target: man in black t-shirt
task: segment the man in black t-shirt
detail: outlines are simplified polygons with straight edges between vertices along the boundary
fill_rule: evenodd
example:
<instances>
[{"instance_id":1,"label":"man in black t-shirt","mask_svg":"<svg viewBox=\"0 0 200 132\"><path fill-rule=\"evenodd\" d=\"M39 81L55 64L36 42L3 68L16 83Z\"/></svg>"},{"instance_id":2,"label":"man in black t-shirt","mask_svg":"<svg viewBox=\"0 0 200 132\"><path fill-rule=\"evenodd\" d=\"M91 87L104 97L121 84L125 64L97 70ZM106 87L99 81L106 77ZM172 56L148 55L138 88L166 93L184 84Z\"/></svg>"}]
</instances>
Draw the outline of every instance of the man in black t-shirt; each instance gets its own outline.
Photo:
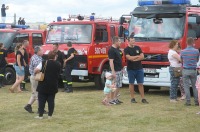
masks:
<instances>
[{"instance_id":1,"label":"man in black t-shirt","mask_svg":"<svg viewBox=\"0 0 200 132\"><path fill-rule=\"evenodd\" d=\"M61 69L63 69L63 65L64 61L65 58L64 53L59 50L59 44L58 43L54 43L53 46L53 51L57 54L57 58L56 61L60 63ZM59 84L58 82L59 86L59 87L63 87L63 80L62 76L59 76Z\"/></svg>"},{"instance_id":2,"label":"man in black t-shirt","mask_svg":"<svg viewBox=\"0 0 200 132\"><path fill-rule=\"evenodd\" d=\"M62 69L63 67L63 63L65 58L63 52L62 52L58 49L59 47L58 43L54 43L53 46L53 51L57 54L57 58L56 61L58 61L60 63L61 67Z\"/></svg>"},{"instance_id":3,"label":"man in black t-shirt","mask_svg":"<svg viewBox=\"0 0 200 132\"><path fill-rule=\"evenodd\" d=\"M136 79L138 86L140 94L142 98L142 103L148 103L144 97L144 89L143 85L144 81L144 73L141 61L142 60L144 59L144 55L140 47L135 45L135 40L133 35L132 35L128 38L129 44L124 50L127 61L127 68L129 83L129 88L132 100L131 98L131 102L133 103L137 103L134 96L134 83Z\"/></svg>"},{"instance_id":4,"label":"man in black t-shirt","mask_svg":"<svg viewBox=\"0 0 200 132\"><path fill-rule=\"evenodd\" d=\"M7 55L6 50L3 49L4 47L3 43L0 43L0 88L4 86L3 82L5 74L4 76L5 73L5 69L7 64Z\"/></svg>"},{"instance_id":5,"label":"man in black t-shirt","mask_svg":"<svg viewBox=\"0 0 200 132\"><path fill-rule=\"evenodd\" d=\"M67 57L64 62L65 70L64 74L65 76L65 80L63 80L65 89L65 93L66 92L68 93L73 92L72 84L72 80L71 73L74 66L74 58L77 53L77 51L72 47L72 43L70 42L68 42L67 45L69 48L68 47L68 52Z\"/></svg>"},{"instance_id":6,"label":"man in black t-shirt","mask_svg":"<svg viewBox=\"0 0 200 132\"><path fill-rule=\"evenodd\" d=\"M119 37L115 36L113 38L113 44L109 50L108 53L110 68L116 84L116 88L117 88L115 92L111 92L111 101L108 103L113 104L118 104L123 102L118 100L117 96L119 92L119 88L122 87L122 52L119 50L121 42Z\"/></svg>"}]
</instances>

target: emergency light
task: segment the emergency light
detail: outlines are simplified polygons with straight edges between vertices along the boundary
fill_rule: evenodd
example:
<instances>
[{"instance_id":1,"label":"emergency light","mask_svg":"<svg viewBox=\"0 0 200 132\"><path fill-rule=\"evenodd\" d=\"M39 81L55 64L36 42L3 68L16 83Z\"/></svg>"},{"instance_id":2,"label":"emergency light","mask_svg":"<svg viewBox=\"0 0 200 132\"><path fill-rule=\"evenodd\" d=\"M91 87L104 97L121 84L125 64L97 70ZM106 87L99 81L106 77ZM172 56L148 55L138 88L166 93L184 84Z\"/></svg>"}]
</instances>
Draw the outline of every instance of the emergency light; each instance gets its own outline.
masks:
<instances>
[{"instance_id":1,"label":"emergency light","mask_svg":"<svg viewBox=\"0 0 200 132\"><path fill-rule=\"evenodd\" d=\"M173 5L180 4L190 4L190 0L138 0L138 4L139 6L152 5L158 5L171 4L175 4Z\"/></svg>"},{"instance_id":2,"label":"emergency light","mask_svg":"<svg viewBox=\"0 0 200 132\"><path fill-rule=\"evenodd\" d=\"M11 28L17 28L26 29L30 27L31 26L25 25L11 25Z\"/></svg>"},{"instance_id":3,"label":"emergency light","mask_svg":"<svg viewBox=\"0 0 200 132\"><path fill-rule=\"evenodd\" d=\"M6 28L6 24L0 24L0 29L5 29Z\"/></svg>"}]
</instances>

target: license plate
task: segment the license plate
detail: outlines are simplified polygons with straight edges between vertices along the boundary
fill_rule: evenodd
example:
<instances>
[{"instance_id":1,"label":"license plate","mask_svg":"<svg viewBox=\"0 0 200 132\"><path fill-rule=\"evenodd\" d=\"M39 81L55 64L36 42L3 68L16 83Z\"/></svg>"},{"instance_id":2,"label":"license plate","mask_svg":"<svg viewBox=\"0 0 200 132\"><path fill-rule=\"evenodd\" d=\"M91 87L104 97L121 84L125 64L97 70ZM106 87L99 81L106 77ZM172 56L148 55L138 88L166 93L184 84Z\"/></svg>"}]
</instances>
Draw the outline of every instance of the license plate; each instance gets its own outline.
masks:
<instances>
[{"instance_id":1,"label":"license plate","mask_svg":"<svg viewBox=\"0 0 200 132\"><path fill-rule=\"evenodd\" d=\"M143 68L145 74L146 73L156 73L156 69L150 68Z\"/></svg>"}]
</instances>

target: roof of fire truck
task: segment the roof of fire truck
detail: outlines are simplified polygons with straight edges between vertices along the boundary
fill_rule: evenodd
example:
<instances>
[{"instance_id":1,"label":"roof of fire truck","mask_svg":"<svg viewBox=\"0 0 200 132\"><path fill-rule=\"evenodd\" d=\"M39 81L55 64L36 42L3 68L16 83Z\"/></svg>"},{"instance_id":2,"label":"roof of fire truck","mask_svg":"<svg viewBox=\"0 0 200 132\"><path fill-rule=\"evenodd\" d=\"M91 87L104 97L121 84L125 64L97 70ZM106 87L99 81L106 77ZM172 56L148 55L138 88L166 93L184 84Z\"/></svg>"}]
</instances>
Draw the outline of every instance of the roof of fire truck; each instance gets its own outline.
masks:
<instances>
[{"instance_id":1,"label":"roof of fire truck","mask_svg":"<svg viewBox=\"0 0 200 132\"><path fill-rule=\"evenodd\" d=\"M43 32L43 30L31 29L30 29L28 25L16 25L10 24L0 23L0 32L17 32L21 31L26 32L39 32L37 33Z\"/></svg>"},{"instance_id":2,"label":"roof of fire truck","mask_svg":"<svg viewBox=\"0 0 200 132\"><path fill-rule=\"evenodd\" d=\"M190 2L191 4L190 0L138 0L138 4L139 6L134 9L131 13L131 14L136 15L141 15L145 13L146 14L159 14L163 13L168 14L174 13L181 14L185 14L186 12L186 10L191 11L195 11L199 12L200 6L196 5L191 5Z\"/></svg>"},{"instance_id":3,"label":"roof of fire truck","mask_svg":"<svg viewBox=\"0 0 200 132\"><path fill-rule=\"evenodd\" d=\"M71 15L67 20L63 21L59 21L50 23L49 25L60 24L87 24L102 23L117 24L119 23L119 20L118 19L114 19L111 17L109 18L95 17L91 20L90 16L85 16L75 15Z\"/></svg>"}]
</instances>

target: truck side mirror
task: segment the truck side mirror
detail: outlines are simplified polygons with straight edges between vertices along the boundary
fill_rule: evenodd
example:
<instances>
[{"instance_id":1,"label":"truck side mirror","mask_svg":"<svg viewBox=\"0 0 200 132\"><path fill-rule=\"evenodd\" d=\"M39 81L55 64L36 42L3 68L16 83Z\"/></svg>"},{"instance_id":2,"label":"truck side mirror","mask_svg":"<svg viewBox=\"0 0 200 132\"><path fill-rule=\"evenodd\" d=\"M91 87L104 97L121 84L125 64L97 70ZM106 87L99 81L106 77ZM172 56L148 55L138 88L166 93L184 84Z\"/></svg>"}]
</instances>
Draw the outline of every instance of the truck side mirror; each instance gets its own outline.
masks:
<instances>
[{"instance_id":1,"label":"truck side mirror","mask_svg":"<svg viewBox=\"0 0 200 132\"><path fill-rule=\"evenodd\" d=\"M200 16L197 16L196 19L196 24L200 24Z\"/></svg>"},{"instance_id":2,"label":"truck side mirror","mask_svg":"<svg viewBox=\"0 0 200 132\"><path fill-rule=\"evenodd\" d=\"M125 17L120 17L119 24L122 25L125 21Z\"/></svg>"},{"instance_id":3,"label":"truck side mirror","mask_svg":"<svg viewBox=\"0 0 200 132\"><path fill-rule=\"evenodd\" d=\"M121 24L118 29L118 35L119 37L123 37L124 29L124 28Z\"/></svg>"}]
</instances>

